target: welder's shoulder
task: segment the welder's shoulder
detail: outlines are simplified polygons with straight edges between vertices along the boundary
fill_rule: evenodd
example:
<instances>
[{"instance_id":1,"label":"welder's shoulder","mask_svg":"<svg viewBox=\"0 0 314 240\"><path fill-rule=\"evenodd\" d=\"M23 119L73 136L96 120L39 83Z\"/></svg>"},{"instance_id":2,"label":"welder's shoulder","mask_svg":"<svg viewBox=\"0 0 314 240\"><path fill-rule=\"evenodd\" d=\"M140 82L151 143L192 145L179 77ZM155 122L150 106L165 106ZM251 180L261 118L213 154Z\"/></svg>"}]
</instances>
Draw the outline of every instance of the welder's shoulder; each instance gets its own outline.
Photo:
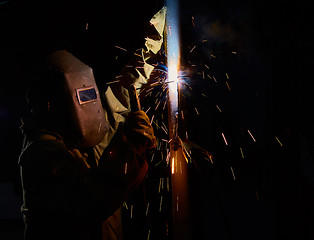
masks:
<instances>
[{"instance_id":1,"label":"welder's shoulder","mask_svg":"<svg viewBox=\"0 0 314 240\"><path fill-rule=\"evenodd\" d=\"M23 166L24 165L41 164L39 165L51 164L72 159L72 156L67 149L64 143L53 136L46 134L48 135L43 135L33 141L29 141L24 147L20 155L19 160L19 165Z\"/></svg>"}]
</instances>

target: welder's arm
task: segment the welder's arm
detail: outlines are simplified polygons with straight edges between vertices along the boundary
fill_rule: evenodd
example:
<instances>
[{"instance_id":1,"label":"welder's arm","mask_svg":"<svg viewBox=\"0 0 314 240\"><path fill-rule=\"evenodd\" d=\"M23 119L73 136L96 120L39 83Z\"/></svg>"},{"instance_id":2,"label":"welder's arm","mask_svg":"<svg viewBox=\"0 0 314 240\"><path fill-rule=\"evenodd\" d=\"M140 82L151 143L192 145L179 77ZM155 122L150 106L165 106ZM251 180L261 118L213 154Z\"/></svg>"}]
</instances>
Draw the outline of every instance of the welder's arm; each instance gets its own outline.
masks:
<instances>
[{"instance_id":1,"label":"welder's arm","mask_svg":"<svg viewBox=\"0 0 314 240\"><path fill-rule=\"evenodd\" d=\"M137 89L141 88L144 83L145 85L154 73L155 66L153 64L155 58L159 58L159 52L163 43L163 33L165 25L165 19L166 9L164 6L159 12L155 14L148 24L147 33L145 40L145 45L127 65L122 71L117 79L119 83L110 85L103 96L106 103L106 111L108 115L108 120L112 127L116 130L119 122L124 122L125 118L125 113L127 113L130 108L128 91L128 87L133 83Z\"/></svg>"},{"instance_id":2,"label":"welder's arm","mask_svg":"<svg viewBox=\"0 0 314 240\"><path fill-rule=\"evenodd\" d=\"M136 111L138 112L131 113L126 121L116 133L108 146L103 153L98 163L99 171L113 184L108 187L108 193L110 193L113 200L111 205L113 210L116 210L127 198L132 192L144 179L148 167L144 153L146 149L150 149L156 147L156 139L154 135L153 129L147 116L144 111Z\"/></svg>"},{"instance_id":3,"label":"welder's arm","mask_svg":"<svg viewBox=\"0 0 314 240\"><path fill-rule=\"evenodd\" d=\"M77 161L87 156L79 154L77 151L69 151L63 143L57 140L53 140L37 141L29 145L20 158L21 171L23 182L24 202L23 212L27 217L37 216L49 216L52 218L59 218L80 219L88 221L90 219L98 219L103 220L111 215L117 209L118 209L136 187L143 181L147 170L147 164L144 156L143 151L156 145L156 140L148 118L144 112L139 111L131 114L125 123L115 135L110 144L105 150L99 160L97 168L91 168L83 161Z\"/></svg>"},{"instance_id":4,"label":"welder's arm","mask_svg":"<svg viewBox=\"0 0 314 240\"><path fill-rule=\"evenodd\" d=\"M115 150L113 149L121 149L122 145L125 150L134 152L138 155L142 155L146 149L151 149L156 147L156 137L154 136L154 132L153 128L150 123L150 120L144 111L138 110L140 111L133 112L129 114L126 120L120 127L111 141L109 145L105 150L104 154L105 156L105 152L110 152ZM101 165L102 158L106 159L106 157L102 156L99 162L100 167Z\"/></svg>"}]
</instances>

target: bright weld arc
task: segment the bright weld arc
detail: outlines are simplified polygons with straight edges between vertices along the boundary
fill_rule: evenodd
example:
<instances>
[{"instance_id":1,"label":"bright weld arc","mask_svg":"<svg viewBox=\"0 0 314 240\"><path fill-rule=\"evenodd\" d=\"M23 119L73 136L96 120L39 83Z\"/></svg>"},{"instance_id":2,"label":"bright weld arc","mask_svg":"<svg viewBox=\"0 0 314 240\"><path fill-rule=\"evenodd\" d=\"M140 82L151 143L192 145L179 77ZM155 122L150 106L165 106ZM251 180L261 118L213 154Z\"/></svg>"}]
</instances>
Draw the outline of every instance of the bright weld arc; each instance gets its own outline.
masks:
<instances>
[{"instance_id":1,"label":"bright weld arc","mask_svg":"<svg viewBox=\"0 0 314 240\"><path fill-rule=\"evenodd\" d=\"M180 57L179 44L180 46L179 37L179 26L178 9L179 3L178 5L178 0L166 0L167 11L166 20L167 24L166 45L167 58L168 78L168 100L170 109L169 114L170 112L169 119L169 124L170 124L169 128L174 126L176 121L176 117L178 113L178 73L179 69ZM176 156L172 156L171 161L171 173L175 175L176 169ZM170 131L169 137L171 141L176 133Z\"/></svg>"},{"instance_id":2,"label":"bright weld arc","mask_svg":"<svg viewBox=\"0 0 314 240\"><path fill-rule=\"evenodd\" d=\"M167 57L168 77L169 99L171 106L171 112L175 114L178 110L178 72L180 59L179 42L180 44L179 37L179 27L178 22L179 24L178 13L178 0L167 0L166 4L168 9L167 13L167 17L168 31L166 42L167 42Z\"/></svg>"}]
</instances>

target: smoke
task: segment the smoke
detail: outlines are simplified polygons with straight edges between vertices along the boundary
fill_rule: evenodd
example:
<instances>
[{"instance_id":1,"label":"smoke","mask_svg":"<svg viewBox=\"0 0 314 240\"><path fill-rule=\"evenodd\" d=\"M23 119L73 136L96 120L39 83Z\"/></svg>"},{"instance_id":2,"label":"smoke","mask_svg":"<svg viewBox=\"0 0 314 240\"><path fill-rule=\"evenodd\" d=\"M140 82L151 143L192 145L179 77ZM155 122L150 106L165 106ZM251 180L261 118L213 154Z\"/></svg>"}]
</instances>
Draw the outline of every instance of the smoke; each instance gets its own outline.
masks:
<instances>
[{"instance_id":1,"label":"smoke","mask_svg":"<svg viewBox=\"0 0 314 240\"><path fill-rule=\"evenodd\" d=\"M248 57L256 54L256 45L261 43L260 30L256 25L256 21L265 21L258 18L255 7L251 4L245 1L222 1L221 3L215 2L207 2L195 0L184 7L181 15L184 20L183 31L186 31L186 26L190 26L189 32L184 37L190 39L191 50L196 44L197 48L193 50L203 50L203 52L211 52L207 58L207 61L211 59L210 55L216 53L217 57L228 54L235 53L242 53L242 56Z\"/></svg>"},{"instance_id":2,"label":"smoke","mask_svg":"<svg viewBox=\"0 0 314 240\"><path fill-rule=\"evenodd\" d=\"M213 22L209 22L207 21L209 20L204 17L203 17L200 24L201 30L201 34L203 39L208 41L215 42L227 42L231 43L238 39L239 39L240 36L239 36L238 32L235 31L230 24L224 24L219 21L221 20L217 20Z\"/></svg>"}]
</instances>

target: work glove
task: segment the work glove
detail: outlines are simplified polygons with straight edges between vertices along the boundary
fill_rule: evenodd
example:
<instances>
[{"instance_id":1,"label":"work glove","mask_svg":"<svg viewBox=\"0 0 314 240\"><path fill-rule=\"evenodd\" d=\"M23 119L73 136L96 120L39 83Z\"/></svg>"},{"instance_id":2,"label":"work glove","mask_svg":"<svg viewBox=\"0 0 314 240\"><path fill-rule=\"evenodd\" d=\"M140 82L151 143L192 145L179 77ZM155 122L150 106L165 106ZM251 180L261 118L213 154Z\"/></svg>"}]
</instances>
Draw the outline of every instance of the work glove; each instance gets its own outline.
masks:
<instances>
[{"instance_id":1,"label":"work glove","mask_svg":"<svg viewBox=\"0 0 314 240\"><path fill-rule=\"evenodd\" d=\"M156 147L157 143L153 128L150 123L149 119L145 112L140 110L141 111L132 112L130 113L121 129L123 134L123 141L131 147L131 149L136 151L137 153L142 154L147 149L151 149Z\"/></svg>"}]
</instances>

